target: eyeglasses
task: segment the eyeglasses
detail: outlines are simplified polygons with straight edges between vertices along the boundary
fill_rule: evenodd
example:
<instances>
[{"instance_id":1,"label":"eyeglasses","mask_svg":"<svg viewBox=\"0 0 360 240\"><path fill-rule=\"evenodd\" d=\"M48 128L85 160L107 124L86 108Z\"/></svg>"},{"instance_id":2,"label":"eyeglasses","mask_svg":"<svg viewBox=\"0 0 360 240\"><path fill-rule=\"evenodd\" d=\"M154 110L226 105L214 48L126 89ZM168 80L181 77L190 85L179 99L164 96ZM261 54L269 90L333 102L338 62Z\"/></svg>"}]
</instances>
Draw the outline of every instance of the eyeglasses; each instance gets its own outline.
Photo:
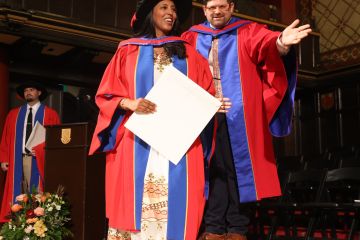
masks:
<instances>
[{"instance_id":1,"label":"eyeglasses","mask_svg":"<svg viewBox=\"0 0 360 240\"><path fill-rule=\"evenodd\" d=\"M221 5L215 6L205 7L206 9L207 10L211 12L215 12L217 8L218 9L221 11L225 11L229 9L229 4L223 4L225 5Z\"/></svg>"}]
</instances>

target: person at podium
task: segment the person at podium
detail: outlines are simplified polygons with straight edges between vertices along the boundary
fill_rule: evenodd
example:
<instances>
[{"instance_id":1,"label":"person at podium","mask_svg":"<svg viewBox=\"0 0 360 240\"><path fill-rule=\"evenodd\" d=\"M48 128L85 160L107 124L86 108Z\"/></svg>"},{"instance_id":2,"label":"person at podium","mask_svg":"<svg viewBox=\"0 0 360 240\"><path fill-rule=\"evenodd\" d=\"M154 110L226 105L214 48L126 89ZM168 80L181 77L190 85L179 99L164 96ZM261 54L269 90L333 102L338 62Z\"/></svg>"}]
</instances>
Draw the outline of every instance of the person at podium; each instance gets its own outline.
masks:
<instances>
[{"instance_id":1,"label":"person at podium","mask_svg":"<svg viewBox=\"0 0 360 240\"><path fill-rule=\"evenodd\" d=\"M1 203L0 222L5 222L9 220L5 217L10 214L10 206L15 203L17 196L23 193L30 192L34 189L41 189L43 185L43 180L40 173L43 173L43 164L39 165L35 155L35 149L27 149L25 146L28 139L36 122L38 122L43 125L52 125L59 124L60 120L56 111L41 102L48 96L46 88L39 83L34 81L21 83L16 89L17 93L27 103L19 107L13 109L8 113L3 130L0 146L0 154L1 170L7 171L3 198ZM43 154L43 148L36 147L39 154Z\"/></svg>"},{"instance_id":2,"label":"person at podium","mask_svg":"<svg viewBox=\"0 0 360 240\"><path fill-rule=\"evenodd\" d=\"M177 32L179 24L185 20L191 9L191 0L142 0L137 3L137 8L131 24L135 37L121 42L115 54L105 71L96 96L96 102L100 110L96 127L90 149L90 154L97 152L106 152L106 215L109 220L108 240L127 239L196 239L201 222L205 200L205 188L204 165L209 158L202 150L206 148L199 136L177 165L173 164L127 129L124 125L132 113L151 114L156 111L156 106L153 102L143 99L167 67L173 66L181 71L201 87L214 96L215 91L207 61L192 47L178 36Z\"/></svg>"}]
</instances>

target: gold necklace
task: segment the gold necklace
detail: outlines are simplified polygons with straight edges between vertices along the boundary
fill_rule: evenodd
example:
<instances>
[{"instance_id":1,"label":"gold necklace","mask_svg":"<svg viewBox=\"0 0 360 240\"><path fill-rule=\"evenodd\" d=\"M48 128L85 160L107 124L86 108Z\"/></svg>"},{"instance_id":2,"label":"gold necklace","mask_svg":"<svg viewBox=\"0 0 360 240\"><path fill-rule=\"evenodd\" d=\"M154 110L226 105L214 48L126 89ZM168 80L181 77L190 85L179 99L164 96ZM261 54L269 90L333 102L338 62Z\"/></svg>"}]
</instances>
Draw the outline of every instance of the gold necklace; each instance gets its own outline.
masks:
<instances>
[{"instance_id":1,"label":"gold necklace","mask_svg":"<svg viewBox=\"0 0 360 240\"><path fill-rule=\"evenodd\" d=\"M158 53L155 50L154 52L154 64L157 64L157 69L161 72L163 72L164 68L172 63L172 60L165 51Z\"/></svg>"}]
</instances>

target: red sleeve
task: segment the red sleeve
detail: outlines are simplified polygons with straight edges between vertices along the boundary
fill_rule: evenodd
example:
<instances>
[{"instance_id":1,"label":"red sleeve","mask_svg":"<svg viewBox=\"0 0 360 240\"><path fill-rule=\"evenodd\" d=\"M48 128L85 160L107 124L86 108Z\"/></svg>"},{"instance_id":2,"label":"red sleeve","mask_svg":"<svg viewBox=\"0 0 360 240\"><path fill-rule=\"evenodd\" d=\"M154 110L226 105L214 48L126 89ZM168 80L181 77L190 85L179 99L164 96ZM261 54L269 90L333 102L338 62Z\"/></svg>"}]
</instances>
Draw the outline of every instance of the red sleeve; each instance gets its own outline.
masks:
<instances>
[{"instance_id":1,"label":"red sleeve","mask_svg":"<svg viewBox=\"0 0 360 240\"><path fill-rule=\"evenodd\" d=\"M58 113L53 109L48 107L46 107L45 114L46 119L45 120L44 125L56 125L61 123Z\"/></svg>"},{"instance_id":2,"label":"red sleeve","mask_svg":"<svg viewBox=\"0 0 360 240\"><path fill-rule=\"evenodd\" d=\"M45 142L44 142L37 145L32 148L32 151L35 151L35 158L37 162L39 172L41 177L43 178L44 176L44 165L45 155L45 151L44 146L45 148ZM56 125L61 123L60 120L60 119L56 111L53 109L46 106L45 109L45 114L44 125Z\"/></svg>"},{"instance_id":3,"label":"red sleeve","mask_svg":"<svg viewBox=\"0 0 360 240\"><path fill-rule=\"evenodd\" d=\"M14 131L11 127L16 121L16 119L14 119L15 114L16 116L15 110L11 110L7 116L5 122L3 130L2 135L0 146L0 162L8 162L10 157L9 146L11 146L11 137L14 133Z\"/></svg>"},{"instance_id":4,"label":"red sleeve","mask_svg":"<svg viewBox=\"0 0 360 240\"><path fill-rule=\"evenodd\" d=\"M241 36L248 36L245 44L248 53L253 63L260 67L263 89L263 98L268 122L270 123L284 96L288 87L288 83L285 69L282 58L280 55L276 45L276 41L280 33L268 30L264 25L254 23L248 25L248 32Z\"/></svg>"},{"instance_id":5,"label":"red sleeve","mask_svg":"<svg viewBox=\"0 0 360 240\"><path fill-rule=\"evenodd\" d=\"M215 89L212 76L207 59L206 59L200 54L196 50L196 49L189 45L186 45L189 64L189 78L193 80L200 86L214 96L215 94ZM200 137L205 158L204 158L207 162L206 167L210 162L210 160L214 152L215 148L216 126L216 119L210 121L201 134Z\"/></svg>"},{"instance_id":6,"label":"red sleeve","mask_svg":"<svg viewBox=\"0 0 360 240\"><path fill-rule=\"evenodd\" d=\"M207 160L208 164L210 164L210 160L212 157L214 153L215 149L215 143L216 135L217 123L216 118L213 118L209 123L204 130L202 134L205 134L207 139L206 141L202 137L202 142L203 148L206 152L207 149L207 154L205 154L205 160ZM199 77L201 79L201 86L206 90L212 95L215 96L216 91L215 90L214 83L211 71L210 70L208 61L202 55L198 54L200 59L198 61L199 65L199 69L203 70L202 71L198 71Z\"/></svg>"},{"instance_id":7,"label":"red sleeve","mask_svg":"<svg viewBox=\"0 0 360 240\"><path fill-rule=\"evenodd\" d=\"M125 62L127 54L127 45L119 48L108 65L104 73L96 95L96 103L99 108L99 113L96 127L90 148L89 154L93 154L94 152L98 150L101 145L101 141L99 138L99 134L105 130L109 128L113 118L118 108L121 99L130 97L128 91L128 84L125 78ZM118 131L118 136L122 134L122 131ZM118 140L118 137L115 138Z\"/></svg>"},{"instance_id":8,"label":"red sleeve","mask_svg":"<svg viewBox=\"0 0 360 240\"><path fill-rule=\"evenodd\" d=\"M188 44L185 44L188 57L189 65L189 78L196 82L197 84L214 96L215 94L215 89L212 76L207 59L204 58L201 54L196 51L196 49Z\"/></svg>"},{"instance_id":9,"label":"red sleeve","mask_svg":"<svg viewBox=\"0 0 360 240\"><path fill-rule=\"evenodd\" d=\"M190 43L191 46L196 47L197 33L198 35L198 33L190 31L188 31L184 32L181 36L181 38L182 38L189 43Z\"/></svg>"},{"instance_id":10,"label":"red sleeve","mask_svg":"<svg viewBox=\"0 0 360 240\"><path fill-rule=\"evenodd\" d=\"M100 115L106 118L111 118L115 110L118 106L120 100L125 97L129 97L128 90L128 84L122 76L124 76L123 71L123 67L126 56L125 50L126 46L119 48L108 65L104 73L96 95L96 103L100 109ZM105 109L110 109L110 111L101 111Z\"/></svg>"},{"instance_id":11,"label":"red sleeve","mask_svg":"<svg viewBox=\"0 0 360 240\"><path fill-rule=\"evenodd\" d=\"M199 60L198 60L200 68L198 68L202 70L203 71L199 71L199 78L202 79L202 87L206 90L212 95L215 96L216 91L215 90L212 74L210 70L208 61L204 57L199 54L198 53L199 57Z\"/></svg>"},{"instance_id":12,"label":"red sleeve","mask_svg":"<svg viewBox=\"0 0 360 240\"><path fill-rule=\"evenodd\" d=\"M43 180L44 176L44 169L45 153L44 149L45 145L45 143L42 143L38 145L34 147L33 146L33 151L35 151L35 154L38 168L39 172L40 175Z\"/></svg>"}]
</instances>

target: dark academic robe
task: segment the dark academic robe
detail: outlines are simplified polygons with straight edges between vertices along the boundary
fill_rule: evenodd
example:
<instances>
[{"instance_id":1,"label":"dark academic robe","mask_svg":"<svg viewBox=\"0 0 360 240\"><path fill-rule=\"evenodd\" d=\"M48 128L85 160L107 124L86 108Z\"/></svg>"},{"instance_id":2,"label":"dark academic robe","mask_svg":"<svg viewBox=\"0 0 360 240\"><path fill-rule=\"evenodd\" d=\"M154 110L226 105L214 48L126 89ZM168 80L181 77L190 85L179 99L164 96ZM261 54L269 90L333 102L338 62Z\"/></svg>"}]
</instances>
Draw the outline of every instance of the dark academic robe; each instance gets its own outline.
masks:
<instances>
[{"instance_id":1,"label":"dark academic robe","mask_svg":"<svg viewBox=\"0 0 360 240\"><path fill-rule=\"evenodd\" d=\"M145 173L150 149L148 145L123 126L133 112L121 110L118 106L122 98L136 99L145 97L153 85L154 69L153 50L154 46L161 45L166 42L184 42L179 37L166 37L158 39L136 38L121 42L117 51L108 66L104 74L96 96L96 102L100 109L98 120L90 149L90 154L97 152L106 152L106 214L109 219L109 226L120 230L137 232L141 229L141 215ZM201 222L205 200L204 162L210 158L211 151L198 137L193 144L177 165L169 162L168 211L167 239L195 239ZM211 94L215 93L210 72L207 61L192 47L184 41L188 56L185 60L173 57L173 66L179 70Z\"/></svg>"},{"instance_id":2,"label":"dark academic robe","mask_svg":"<svg viewBox=\"0 0 360 240\"><path fill-rule=\"evenodd\" d=\"M9 168L7 172L3 198L1 203L0 222L8 221L5 217L10 213L10 206L16 202L15 198L22 193L23 165L23 160L22 156L23 148L23 132L27 106L24 105L20 107L13 109L8 113L3 130L0 146L0 162L9 162ZM56 111L42 104L41 104L36 114L34 123L38 122L44 125L52 125L60 123L59 117ZM39 169L36 158L33 156L32 164L30 184L31 187L42 188L43 184L43 180L39 173L44 171L43 169Z\"/></svg>"},{"instance_id":3,"label":"dark academic robe","mask_svg":"<svg viewBox=\"0 0 360 240\"><path fill-rule=\"evenodd\" d=\"M231 99L232 107L226 115L238 185L240 196L240 202L248 202L280 195L281 191L279 185L271 135L278 136L284 136L290 132L296 81L296 73L297 67L295 55L292 49L284 58L279 55L276 45L276 41L280 33L269 31L265 26L249 21L234 18L222 29L213 29L208 22L193 27L181 36L191 43L204 57L208 58L213 38L219 38L219 45L218 54L223 95Z\"/></svg>"}]
</instances>

